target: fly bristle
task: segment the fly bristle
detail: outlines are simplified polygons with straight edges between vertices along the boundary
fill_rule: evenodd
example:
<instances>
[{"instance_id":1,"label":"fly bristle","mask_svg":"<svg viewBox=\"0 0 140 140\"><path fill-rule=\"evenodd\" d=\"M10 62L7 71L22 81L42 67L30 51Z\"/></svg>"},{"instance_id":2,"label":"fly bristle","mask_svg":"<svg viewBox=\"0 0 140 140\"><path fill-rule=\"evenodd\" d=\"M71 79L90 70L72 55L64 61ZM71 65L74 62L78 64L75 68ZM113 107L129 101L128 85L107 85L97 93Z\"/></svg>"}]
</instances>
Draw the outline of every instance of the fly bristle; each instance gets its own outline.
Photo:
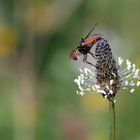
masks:
<instances>
[{"instance_id":1,"label":"fly bristle","mask_svg":"<svg viewBox=\"0 0 140 140\"><path fill-rule=\"evenodd\" d=\"M96 57L96 74L97 84L101 85L102 89L104 89L104 91L106 91L109 96L109 90L112 90L113 92L113 94L111 95L110 93L110 96L114 96L115 96L115 95L119 89L121 84L121 82L119 80L120 78L118 74L116 62L112 53L110 46L107 41L108 40L102 39L98 41L96 45L95 51ZM113 81L110 86L110 82L112 79Z\"/></svg>"}]
</instances>

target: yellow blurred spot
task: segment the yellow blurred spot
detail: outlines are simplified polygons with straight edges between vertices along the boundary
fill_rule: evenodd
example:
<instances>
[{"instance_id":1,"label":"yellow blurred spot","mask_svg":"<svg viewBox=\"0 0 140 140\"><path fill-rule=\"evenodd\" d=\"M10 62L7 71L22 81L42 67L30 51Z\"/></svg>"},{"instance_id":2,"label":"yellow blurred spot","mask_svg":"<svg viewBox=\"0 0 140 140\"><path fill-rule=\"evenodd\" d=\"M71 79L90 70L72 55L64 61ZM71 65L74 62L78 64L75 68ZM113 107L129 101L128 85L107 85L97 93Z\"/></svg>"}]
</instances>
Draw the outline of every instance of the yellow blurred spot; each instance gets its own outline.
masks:
<instances>
[{"instance_id":1,"label":"yellow blurred spot","mask_svg":"<svg viewBox=\"0 0 140 140\"><path fill-rule=\"evenodd\" d=\"M33 4L29 5L25 11L24 10L23 17L25 18L23 18L25 25L29 28L37 30L39 32L47 32L54 26L52 26L54 22L54 9L53 5L41 3L36 3L38 4Z\"/></svg>"},{"instance_id":2,"label":"yellow blurred spot","mask_svg":"<svg viewBox=\"0 0 140 140\"><path fill-rule=\"evenodd\" d=\"M138 54L136 57L135 55L134 62L132 63L136 64L136 68L140 69L140 56Z\"/></svg>"},{"instance_id":3,"label":"yellow blurred spot","mask_svg":"<svg viewBox=\"0 0 140 140\"><path fill-rule=\"evenodd\" d=\"M89 93L81 97L81 103L86 110L89 111L97 110L100 111L105 109L106 107L107 109L107 104L108 106L107 102L108 101L104 99L101 94L99 94L91 92L92 93Z\"/></svg>"},{"instance_id":4,"label":"yellow blurred spot","mask_svg":"<svg viewBox=\"0 0 140 140\"><path fill-rule=\"evenodd\" d=\"M13 48L15 48L16 39L14 31L8 26L1 24L0 25L0 56L4 56L9 54Z\"/></svg>"},{"instance_id":5,"label":"yellow blurred spot","mask_svg":"<svg viewBox=\"0 0 140 140\"><path fill-rule=\"evenodd\" d=\"M101 134L90 134L87 140L104 140L106 138Z\"/></svg>"},{"instance_id":6,"label":"yellow blurred spot","mask_svg":"<svg viewBox=\"0 0 140 140\"><path fill-rule=\"evenodd\" d=\"M20 102L17 107L16 112L16 121L22 125L25 126L31 125L35 123L37 118L37 107L36 103L32 101L32 102L30 101L29 103L24 101L20 101Z\"/></svg>"}]
</instances>

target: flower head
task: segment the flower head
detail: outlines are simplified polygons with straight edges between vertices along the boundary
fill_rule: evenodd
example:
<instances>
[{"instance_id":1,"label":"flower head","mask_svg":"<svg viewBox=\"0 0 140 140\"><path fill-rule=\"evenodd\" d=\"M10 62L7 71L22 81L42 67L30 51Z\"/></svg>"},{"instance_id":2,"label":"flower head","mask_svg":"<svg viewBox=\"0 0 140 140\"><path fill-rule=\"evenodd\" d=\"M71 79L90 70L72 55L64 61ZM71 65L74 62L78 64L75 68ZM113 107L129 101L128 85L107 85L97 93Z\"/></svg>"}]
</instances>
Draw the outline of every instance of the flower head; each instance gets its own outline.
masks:
<instances>
[{"instance_id":1,"label":"flower head","mask_svg":"<svg viewBox=\"0 0 140 140\"><path fill-rule=\"evenodd\" d=\"M80 70L80 74L77 79L74 80L74 82L78 85L79 91L75 91L77 92L77 94L83 95L90 91L96 91L96 92L101 94L104 97L109 99L114 98L116 94L119 90L120 88L125 89L123 90L129 89L132 94L135 91L134 86L140 86L140 82L139 69L136 69L136 68L135 64L134 64L128 60L128 59L124 61L120 56L117 61L114 58L110 47L106 40L103 39L98 42L95 50L96 58L96 62L95 67L91 67L91 69L85 68L82 70L83 69L78 69Z\"/></svg>"},{"instance_id":2,"label":"flower head","mask_svg":"<svg viewBox=\"0 0 140 140\"><path fill-rule=\"evenodd\" d=\"M82 71L82 69L78 69L80 70L80 74L77 79L74 80L74 82L78 85L79 91L77 91L77 94L82 95L82 96L88 92L91 91L96 91L96 92L101 94L106 98L110 96L115 96L115 93L121 88L124 90L129 90L131 94L132 93L135 91L134 87L136 86L140 86L140 82L139 69L136 69L135 64L131 64L133 63L128 60L126 60L124 61L120 56L116 62L117 66L117 74L113 72L108 76L106 75L107 78L103 79L102 74L93 67L91 67L91 69L84 68Z\"/></svg>"}]
</instances>

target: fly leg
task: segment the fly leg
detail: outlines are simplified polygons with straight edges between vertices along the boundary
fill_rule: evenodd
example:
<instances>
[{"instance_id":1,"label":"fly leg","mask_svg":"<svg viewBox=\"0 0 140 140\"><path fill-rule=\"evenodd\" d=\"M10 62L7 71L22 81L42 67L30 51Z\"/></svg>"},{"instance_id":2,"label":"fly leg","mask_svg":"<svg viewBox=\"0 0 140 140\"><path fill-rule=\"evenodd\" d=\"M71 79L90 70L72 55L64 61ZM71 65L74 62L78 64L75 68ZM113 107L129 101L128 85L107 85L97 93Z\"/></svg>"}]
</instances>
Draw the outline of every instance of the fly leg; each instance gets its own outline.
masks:
<instances>
[{"instance_id":1,"label":"fly leg","mask_svg":"<svg viewBox=\"0 0 140 140\"><path fill-rule=\"evenodd\" d=\"M91 65L95 67L97 67L91 63L92 62L87 61L87 54L85 54L83 58L83 62Z\"/></svg>"},{"instance_id":2,"label":"fly leg","mask_svg":"<svg viewBox=\"0 0 140 140\"><path fill-rule=\"evenodd\" d=\"M92 57L96 59L96 56L100 56L104 54L94 54L91 52L87 52L92 55Z\"/></svg>"},{"instance_id":3,"label":"fly leg","mask_svg":"<svg viewBox=\"0 0 140 140\"><path fill-rule=\"evenodd\" d=\"M91 55L95 60L96 56L96 55L91 52L87 52L90 54L91 54Z\"/></svg>"}]
</instances>

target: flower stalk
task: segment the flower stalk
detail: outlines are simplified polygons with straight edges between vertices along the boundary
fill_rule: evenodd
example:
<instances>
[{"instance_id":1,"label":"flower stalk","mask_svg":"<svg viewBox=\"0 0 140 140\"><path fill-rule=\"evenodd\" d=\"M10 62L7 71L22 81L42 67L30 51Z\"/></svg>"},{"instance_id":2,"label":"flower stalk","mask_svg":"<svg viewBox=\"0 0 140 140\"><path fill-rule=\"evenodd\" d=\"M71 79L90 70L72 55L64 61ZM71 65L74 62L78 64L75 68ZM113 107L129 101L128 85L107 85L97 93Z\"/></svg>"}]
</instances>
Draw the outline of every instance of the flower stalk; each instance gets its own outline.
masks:
<instances>
[{"instance_id":1,"label":"flower stalk","mask_svg":"<svg viewBox=\"0 0 140 140\"><path fill-rule=\"evenodd\" d=\"M115 124L116 120L114 119L116 119L115 114L115 103L111 101L109 101L109 110L110 124L110 135L108 136L110 136L109 140L115 140L115 131L116 127L115 129L116 125Z\"/></svg>"}]
</instances>

